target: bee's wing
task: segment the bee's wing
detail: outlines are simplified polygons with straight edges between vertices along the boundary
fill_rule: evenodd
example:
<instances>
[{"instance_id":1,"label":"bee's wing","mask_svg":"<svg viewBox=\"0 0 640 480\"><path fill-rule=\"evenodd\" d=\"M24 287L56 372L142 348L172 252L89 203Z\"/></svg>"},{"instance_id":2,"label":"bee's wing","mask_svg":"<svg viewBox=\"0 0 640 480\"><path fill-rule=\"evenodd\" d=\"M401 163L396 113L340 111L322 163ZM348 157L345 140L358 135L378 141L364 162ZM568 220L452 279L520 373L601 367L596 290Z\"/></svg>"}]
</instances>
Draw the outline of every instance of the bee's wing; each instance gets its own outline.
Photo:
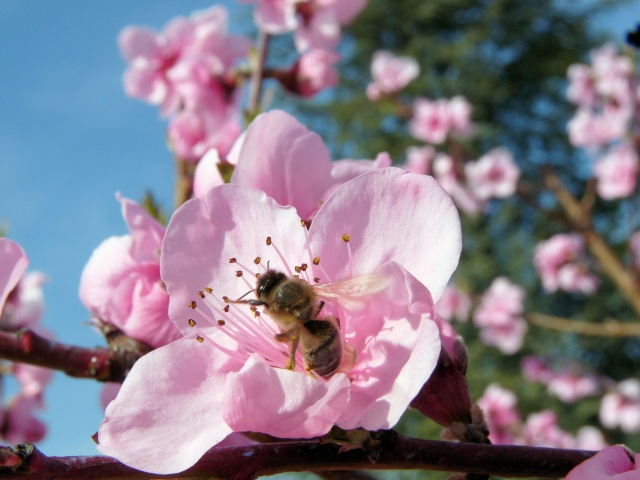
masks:
<instances>
[{"instance_id":1,"label":"bee's wing","mask_svg":"<svg viewBox=\"0 0 640 480\"><path fill-rule=\"evenodd\" d=\"M375 274L360 275L324 284L318 285L313 287L316 294L321 297L335 300L343 307L349 310L361 310L367 303L367 299L385 289L389 284L389 278L383 275Z\"/></svg>"}]
</instances>

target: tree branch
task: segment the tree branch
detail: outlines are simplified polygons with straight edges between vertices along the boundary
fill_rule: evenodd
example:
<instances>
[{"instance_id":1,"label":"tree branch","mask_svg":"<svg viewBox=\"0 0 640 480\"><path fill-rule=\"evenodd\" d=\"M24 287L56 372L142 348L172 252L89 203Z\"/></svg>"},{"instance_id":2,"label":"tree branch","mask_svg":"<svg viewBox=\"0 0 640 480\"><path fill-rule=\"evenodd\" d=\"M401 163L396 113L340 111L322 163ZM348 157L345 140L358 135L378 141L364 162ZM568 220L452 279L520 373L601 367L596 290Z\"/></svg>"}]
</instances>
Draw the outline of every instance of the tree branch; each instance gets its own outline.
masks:
<instances>
[{"instance_id":1,"label":"tree branch","mask_svg":"<svg viewBox=\"0 0 640 480\"><path fill-rule=\"evenodd\" d=\"M597 323L569 319L535 312L525 313L524 318L530 323L545 328L581 334L582 335L606 337L635 337L640 336L640 323L624 323L611 319L606 319L605 321Z\"/></svg>"},{"instance_id":2,"label":"tree branch","mask_svg":"<svg viewBox=\"0 0 640 480\"><path fill-rule=\"evenodd\" d=\"M122 382L135 362L141 355L127 349L102 347L90 348L79 347L65 344L50 340L39 335L30 330L22 330L15 332L0 331L0 358L62 371L71 377L89 378L101 381Z\"/></svg>"},{"instance_id":3,"label":"tree branch","mask_svg":"<svg viewBox=\"0 0 640 480\"><path fill-rule=\"evenodd\" d=\"M333 443L322 443L316 440L291 442L291 441L240 447L219 447L211 449L195 466L179 474L173 474L170 478L205 478L218 477L242 480L286 472L346 470L427 470L477 473L519 478L532 477L551 478L564 477L573 467L597 453L588 451L519 446L493 445L421 440L401 436L394 431L375 432L380 435L380 444L375 451L365 448L343 448ZM136 471L108 457L97 456L85 457L47 457L30 444L22 444L15 447L0 447L0 477L32 476L31 478L90 480L101 478L132 480L158 478L162 476Z\"/></svg>"},{"instance_id":4,"label":"tree branch","mask_svg":"<svg viewBox=\"0 0 640 480\"><path fill-rule=\"evenodd\" d=\"M590 214L580 203L564 186L559 177L549 170L544 173L546 186L553 191L560 204L571 227L581 232L591 253L599 262L602 268L625 296L636 314L640 317L640 289L632 277L620 262L616 255L602 237L594 230Z\"/></svg>"}]
</instances>

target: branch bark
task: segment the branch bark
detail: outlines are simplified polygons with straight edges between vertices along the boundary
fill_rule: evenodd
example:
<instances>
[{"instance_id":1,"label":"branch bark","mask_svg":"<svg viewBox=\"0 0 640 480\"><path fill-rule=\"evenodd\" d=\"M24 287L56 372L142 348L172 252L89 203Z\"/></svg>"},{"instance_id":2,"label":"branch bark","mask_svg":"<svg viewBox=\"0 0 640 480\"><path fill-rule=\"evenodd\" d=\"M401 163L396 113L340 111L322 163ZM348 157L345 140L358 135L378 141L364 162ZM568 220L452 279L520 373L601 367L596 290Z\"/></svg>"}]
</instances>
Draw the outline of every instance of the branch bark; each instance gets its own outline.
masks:
<instances>
[{"instance_id":1,"label":"branch bark","mask_svg":"<svg viewBox=\"0 0 640 480\"><path fill-rule=\"evenodd\" d=\"M216 447L207 452L195 466L179 474L173 474L170 478L209 478L214 477L244 480L277 473L306 471L319 472L342 470L427 470L476 473L519 478L533 477L548 478L564 477L572 468L596 453L588 451L519 446L475 444L425 440L404 437L393 431L380 431L380 444L375 452L366 448L343 449L337 444L312 441L283 442L239 447ZM7 477L18 478L23 475L41 479L57 479L88 480L108 478L122 480L132 480L158 478L163 476L134 470L109 457L47 457L31 444L22 444L15 447L0 447L0 478Z\"/></svg>"},{"instance_id":2,"label":"branch bark","mask_svg":"<svg viewBox=\"0 0 640 480\"><path fill-rule=\"evenodd\" d=\"M135 362L141 355L127 349L102 347L88 348L69 345L50 340L41 336L30 330L21 330L16 332L0 331L0 358L62 371L73 377L94 379L99 381L122 382Z\"/></svg>"}]
</instances>

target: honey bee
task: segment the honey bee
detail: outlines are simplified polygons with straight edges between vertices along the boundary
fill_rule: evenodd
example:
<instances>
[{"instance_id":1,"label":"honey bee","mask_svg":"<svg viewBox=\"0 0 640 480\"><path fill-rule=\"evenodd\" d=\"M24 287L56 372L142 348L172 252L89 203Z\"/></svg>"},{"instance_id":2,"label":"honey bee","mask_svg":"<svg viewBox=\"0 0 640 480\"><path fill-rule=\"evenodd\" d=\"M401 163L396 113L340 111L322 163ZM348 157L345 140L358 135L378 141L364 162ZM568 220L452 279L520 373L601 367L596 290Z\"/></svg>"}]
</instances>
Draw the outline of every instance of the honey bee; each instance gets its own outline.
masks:
<instances>
[{"instance_id":1,"label":"honey bee","mask_svg":"<svg viewBox=\"0 0 640 480\"><path fill-rule=\"evenodd\" d=\"M318 318L325 302L318 297L342 299L353 306L364 300L365 296L379 290L386 285L378 275L363 275L321 285L312 286L302 279L288 276L282 272L269 268L258 280L255 290L256 299L246 300L239 299L234 303L245 303L256 306L264 306L265 310L283 331L275 336L276 340L283 342L292 342L286 369L295 370L295 355L299 344L302 348L307 371L311 370L321 377L330 378L341 365L343 349L339 327L339 319L332 317Z\"/></svg>"}]
</instances>

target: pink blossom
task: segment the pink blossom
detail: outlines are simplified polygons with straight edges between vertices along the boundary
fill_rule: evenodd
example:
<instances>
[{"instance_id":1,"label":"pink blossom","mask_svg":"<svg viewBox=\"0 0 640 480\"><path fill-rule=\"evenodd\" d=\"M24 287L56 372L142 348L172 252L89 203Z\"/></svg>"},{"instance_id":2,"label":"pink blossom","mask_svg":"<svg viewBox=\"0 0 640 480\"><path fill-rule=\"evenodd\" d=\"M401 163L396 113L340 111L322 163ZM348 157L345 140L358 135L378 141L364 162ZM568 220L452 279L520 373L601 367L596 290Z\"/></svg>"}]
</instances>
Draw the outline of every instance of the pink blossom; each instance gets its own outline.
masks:
<instances>
[{"instance_id":1,"label":"pink blossom","mask_svg":"<svg viewBox=\"0 0 640 480\"><path fill-rule=\"evenodd\" d=\"M625 142L613 148L603 157L598 160L594 167L594 177L598 180L597 187L598 194L604 199L609 200L628 197L635 191L638 173L638 157L636 152L632 146Z\"/></svg>"},{"instance_id":2,"label":"pink blossom","mask_svg":"<svg viewBox=\"0 0 640 480\"><path fill-rule=\"evenodd\" d=\"M406 153L407 158L404 167L407 171L415 173L428 175L431 174L431 165L436 155L436 149L430 145L426 145L421 147L413 146L407 148Z\"/></svg>"},{"instance_id":3,"label":"pink blossom","mask_svg":"<svg viewBox=\"0 0 640 480\"><path fill-rule=\"evenodd\" d=\"M440 353L439 333L433 317L431 298L438 299L457 263L460 247L460 226L453 203L432 178L390 168L363 174L338 188L321 207L307 231L294 208L280 206L260 190L232 184L211 189L203 198L188 201L172 216L162 249L162 274L171 297L169 315L186 337L147 354L135 364L116 399L109 406L99 433L99 450L135 468L156 473L172 473L186 469L231 432L254 431L281 437L307 438L325 434L334 424L346 429L361 427L368 429L391 428L431 374ZM267 309L253 316L247 305L225 302L223 296L236 299L255 287L255 274L268 267L291 275L299 269L301 278L313 284L349 279L377 279L363 303L356 292L327 300L321 314L338 317L345 358L337 373L323 380L307 370L299 354L293 371L286 368L289 346L273 339L278 330Z\"/></svg>"},{"instance_id":4,"label":"pink blossom","mask_svg":"<svg viewBox=\"0 0 640 480\"><path fill-rule=\"evenodd\" d=\"M612 429L619 427L624 433L635 433L640 431L640 381L632 378L619 383L614 391L608 393L603 397L599 413L600 421L605 428Z\"/></svg>"},{"instance_id":5,"label":"pink blossom","mask_svg":"<svg viewBox=\"0 0 640 480\"><path fill-rule=\"evenodd\" d=\"M471 121L472 107L465 97L457 95L451 98L448 105L451 127L453 132L463 136L467 136L473 133L474 127Z\"/></svg>"},{"instance_id":6,"label":"pink blossom","mask_svg":"<svg viewBox=\"0 0 640 480\"><path fill-rule=\"evenodd\" d=\"M540 357L530 355L523 357L521 363L521 368L523 376L528 382L534 382L547 383L553 376L553 372Z\"/></svg>"},{"instance_id":7,"label":"pink blossom","mask_svg":"<svg viewBox=\"0 0 640 480\"><path fill-rule=\"evenodd\" d=\"M363 160L345 159L337 160L332 163L331 176L337 183L334 188L336 188L343 183L351 180L364 173L389 167L393 163L391 158L387 152L380 152L373 161L364 159Z\"/></svg>"},{"instance_id":8,"label":"pink blossom","mask_svg":"<svg viewBox=\"0 0 640 480\"><path fill-rule=\"evenodd\" d=\"M12 444L16 444L26 442L37 442L43 439L46 433L46 425L34 415L34 410L41 408L41 404L37 398L19 394L9 402L6 408L3 422L0 424L2 436L7 443Z\"/></svg>"},{"instance_id":9,"label":"pink blossom","mask_svg":"<svg viewBox=\"0 0 640 480\"><path fill-rule=\"evenodd\" d=\"M225 156L241 132L235 97L229 100L220 88L202 89L194 85L185 96L186 108L172 118L168 127L168 137L172 148L176 156L182 160L196 162L201 159L207 151L213 148L219 151L221 155Z\"/></svg>"},{"instance_id":10,"label":"pink blossom","mask_svg":"<svg viewBox=\"0 0 640 480\"><path fill-rule=\"evenodd\" d=\"M631 77L634 73L634 67L630 59L624 56L618 55L616 45L609 43L604 45L600 48L591 52L592 68L594 79L595 89L598 94L608 99L612 99L617 103L628 103L632 96L632 86Z\"/></svg>"},{"instance_id":11,"label":"pink blossom","mask_svg":"<svg viewBox=\"0 0 640 480\"><path fill-rule=\"evenodd\" d=\"M436 313L448 321L455 319L459 321L467 321L471 307L471 298L464 292L452 285L448 285L443 292L441 297L436 304Z\"/></svg>"},{"instance_id":12,"label":"pink blossom","mask_svg":"<svg viewBox=\"0 0 640 480\"><path fill-rule=\"evenodd\" d=\"M575 445L575 440L571 434L559 427L556 414L550 410L545 410L541 412L529 415L526 421L522 432L524 443L533 446L563 448L573 448Z\"/></svg>"},{"instance_id":13,"label":"pink blossom","mask_svg":"<svg viewBox=\"0 0 640 480\"><path fill-rule=\"evenodd\" d=\"M98 318L117 327L127 335L146 343L153 347L159 347L180 337L179 333L169 319L167 311L169 302L169 297L160 278L160 250L164 234L164 227L147 213L144 208L129 199L118 197L122 207L122 213L130 232L129 235L111 237L103 242L93 253L82 273L79 292L82 303Z\"/></svg>"},{"instance_id":14,"label":"pink blossom","mask_svg":"<svg viewBox=\"0 0 640 480\"><path fill-rule=\"evenodd\" d=\"M406 56L399 57L388 51L381 50L374 53L371 66L371 70L373 81L367 88L367 95L370 100L374 101L378 99L381 94L390 94L398 92L404 88L419 75L419 64L414 58ZM373 98L369 95L370 89L373 94Z\"/></svg>"},{"instance_id":15,"label":"pink blossom","mask_svg":"<svg viewBox=\"0 0 640 480\"><path fill-rule=\"evenodd\" d=\"M1 315L7 298L17 285L28 265L28 260L24 251L20 245L6 238L0 238L0 313ZM2 321L3 325L7 321L3 317Z\"/></svg>"},{"instance_id":16,"label":"pink blossom","mask_svg":"<svg viewBox=\"0 0 640 480\"><path fill-rule=\"evenodd\" d=\"M491 198L505 198L514 194L516 190L518 180L520 175L520 171L510 152L502 148L495 148L480 158L479 160L467 163L465 167L465 171L467 178L467 182L469 187L476 197L482 200L487 200Z\"/></svg>"},{"instance_id":17,"label":"pink blossom","mask_svg":"<svg viewBox=\"0 0 640 480\"><path fill-rule=\"evenodd\" d=\"M521 361L521 366L524 378L529 381L542 383L546 385L549 393L556 396L562 401L566 403L573 403L587 396L597 395L601 391L603 380L597 375L587 372L582 371L574 365L564 365L558 369L551 369L540 357L528 356Z\"/></svg>"},{"instance_id":18,"label":"pink blossom","mask_svg":"<svg viewBox=\"0 0 640 480\"><path fill-rule=\"evenodd\" d=\"M553 293L559 289L569 292L580 292L587 295L595 294L598 284L598 278L589 272L584 255L585 246L583 236L577 234L558 234L545 241L540 242L536 247L534 255L533 262L545 290Z\"/></svg>"},{"instance_id":19,"label":"pink blossom","mask_svg":"<svg viewBox=\"0 0 640 480\"><path fill-rule=\"evenodd\" d=\"M635 463L634 460L634 455L623 446L619 445L614 445L603 449L593 457L588 459L572 469L566 477L566 480L636 480L640 479L640 455L635 455Z\"/></svg>"},{"instance_id":20,"label":"pink blossom","mask_svg":"<svg viewBox=\"0 0 640 480\"><path fill-rule=\"evenodd\" d=\"M516 429L521 420L520 415L517 409L517 397L512 391L505 389L494 383L488 386L482 396L477 402L478 406L483 410L490 433L489 438L493 444L511 444L515 442L517 432Z\"/></svg>"},{"instance_id":21,"label":"pink blossom","mask_svg":"<svg viewBox=\"0 0 640 480\"><path fill-rule=\"evenodd\" d=\"M433 174L441 185L452 197L459 208L466 213L470 215L474 215L484 210L486 204L475 196L475 194L465 187L459 178L454 160L447 154L437 153L433 161Z\"/></svg>"},{"instance_id":22,"label":"pink blossom","mask_svg":"<svg viewBox=\"0 0 640 480\"><path fill-rule=\"evenodd\" d=\"M210 188L224 184L225 182L223 178L219 167L223 162L220 157L219 152L215 149L211 149L206 153L197 164L194 174L193 187L193 197L202 198ZM231 167L231 163L227 165Z\"/></svg>"},{"instance_id":23,"label":"pink blossom","mask_svg":"<svg viewBox=\"0 0 640 480\"><path fill-rule=\"evenodd\" d=\"M341 38L341 27L350 23L360 12L366 6L367 0L311 0L307 2L298 2L297 9L300 20L294 34L294 39L297 50L302 52L315 48L327 50L335 50Z\"/></svg>"},{"instance_id":24,"label":"pink blossom","mask_svg":"<svg viewBox=\"0 0 640 480\"><path fill-rule=\"evenodd\" d=\"M557 275L558 287L562 290L569 292L579 292L589 296L595 294L599 285L599 281L597 277L588 271L588 267L584 264L572 263L568 263L558 268Z\"/></svg>"},{"instance_id":25,"label":"pink blossom","mask_svg":"<svg viewBox=\"0 0 640 480\"><path fill-rule=\"evenodd\" d=\"M567 98L573 103L579 105L591 106L595 101L595 94L593 82L591 76L591 70L587 65L579 64L574 64L569 66L568 73L569 83L569 87L567 91Z\"/></svg>"},{"instance_id":26,"label":"pink blossom","mask_svg":"<svg viewBox=\"0 0 640 480\"><path fill-rule=\"evenodd\" d=\"M601 382L599 378L594 375L584 374L577 372L564 371L566 372L557 372L550 380L547 385L549 393L555 395L562 401L566 403L573 403L585 397L597 395L601 389Z\"/></svg>"},{"instance_id":27,"label":"pink blossom","mask_svg":"<svg viewBox=\"0 0 640 480\"><path fill-rule=\"evenodd\" d=\"M338 73L335 67L336 63L340 60L340 56L334 52L318 49L312 49L300 55L299 59L293 69L293 73L295 76L295 85L289 86L289 90L299 94L304 97L311 97L324 90L336 86L339 81Z\"/></svg>"},{"instance_id":28,"label":"pink blossom","mask_svg":"<svg viewBox=\"0 0 640 480\"><path fill-rule=\"evenodd\" d=\"M574 448L586 450L600 450L608 446L608 445L603 436L602 432L598 428L591 426L583 426L578 431L575 438L576 444Z\"/></svg>"},{"instance_id":29,"label":"pink blossom","mask_svg":"<svg viewBox=\"0 0 640 480\"><path fill-rule=\"evenodd\" d=\"M494 280L489 288L483 295L482 299L473 316L473 323L481 329L481 340L488 345L495 346L507 355L517 352L521 347L528 328L526 323L522 317L525 292L523 288L513 284L506 277L499 277Z\"/></svg>"},{"instance_id":30,"label":"pink blossom","mask_svg":"<svg viewBox=\"0 0 640 480\"><path fill-rule=\"evenodd\" d=\"M158 34L144 27L128 27L122 31L118 40L122 54L129 65L124 77L125 90L129 95L160 106L163 115L168 116L178 111L185 100L181 85L185 78L185 72L191 72L188 80L203 84L222 81L237 59L248 55L249 41L243 37L231 36L227 35L227 12L222 6L215 6L210 9L193 13L189 18L179 17L174 19Z\"/></svg>"},{"instance_id":31,"label":"pink blossom","mask_svg":"<svg viewBox=\"0 0 640 480\"><path fill-rule=\"evenodd\" d=\"M40 272L27 272L20 280L7 299L4 306L1 317L0 324L7 328L14 330L22 328L31 328L37 325L40 321L44 312L44 299L43 286L47 280L47 276Z\"/></svg>"},{"instance_id":32,"label":"pink blossom","mask_svg":"<svg viewBox=\"0 0 640 480\"><path fill-rule=\"evenodd\" d=\"M409 130L412 136L423 141L435 144L443 143L446 139L451 128L451 124L449 112L449 102L445 99L441 99L433 101L425 98L419 98L414 101L413 112L413 116L409 124Z\"/></svg>"},{"instance_id":33,"label":"pink blossom","mask_svg":"<svg viewBox=\"0 0 640 480\"><path fill-rule=\"evenodd\" d=\"M21 363L15 363L12 368L14 376L18 381L20 385L20 394L26 397L34 398L39 402L38 404L42 409L42 398L45 387L49 384L53 377L53 371L49 369Z\"/></svg>"}]
</instances>

